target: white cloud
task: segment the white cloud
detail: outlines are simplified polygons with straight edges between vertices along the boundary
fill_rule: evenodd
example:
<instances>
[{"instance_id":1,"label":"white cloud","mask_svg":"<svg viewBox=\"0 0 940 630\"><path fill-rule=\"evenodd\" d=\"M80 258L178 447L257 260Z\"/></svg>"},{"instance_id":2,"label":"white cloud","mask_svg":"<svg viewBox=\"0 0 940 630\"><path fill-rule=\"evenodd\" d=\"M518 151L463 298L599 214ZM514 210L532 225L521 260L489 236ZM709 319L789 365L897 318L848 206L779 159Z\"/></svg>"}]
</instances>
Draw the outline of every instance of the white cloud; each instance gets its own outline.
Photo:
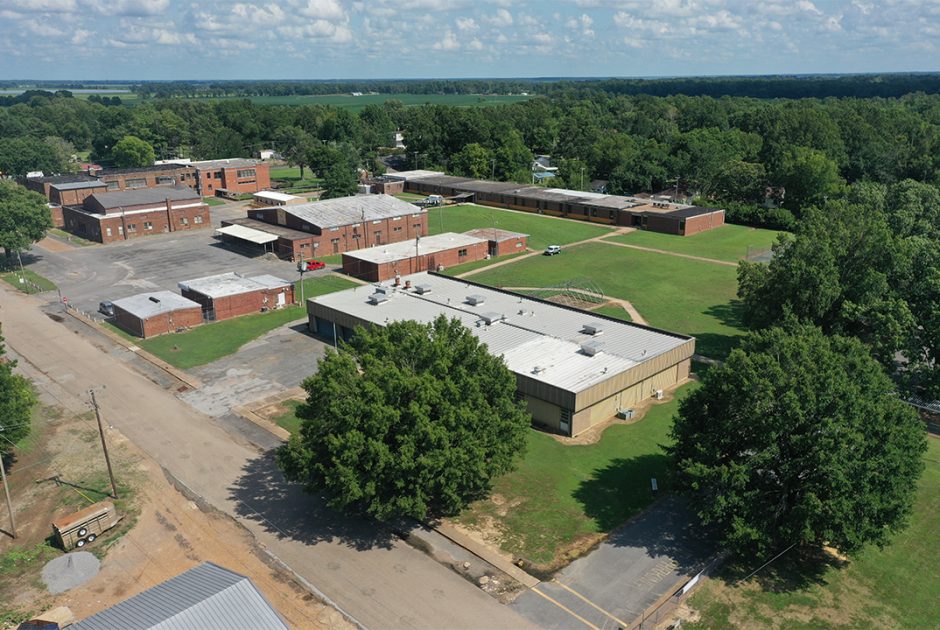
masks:
<instances>
[{"instance_id":1,"label":"white cloud","mask_svg":"<svg viewBox=\"0 0 940 630\"><path fill-rule=\"evenodd\" d=\"M3 0L3 9L15 13L68 13L78 11L78 5L76 0Z\"/></svg>"},{"instance_id":2,"label":"white cloud","mask_svg":"<svg viewBox=\"0 0 940 630\"><path fill-rule=\"evenodd\" d=\"M279 33L288 37L297 38L305 38L326 41L332 43L339 44L348 43L353 39L351 30L346 25L340 24L335 24L326 20L318 19L295 26L283 26L278 29Z\"/></svg>"},{"instance_id":3,"label":"white cloud","mask_svg":"<svg viewBox=\"0 0 940 630\"><path fill-rule=\"evenodd\" d=\"M293 2L298 14L307 17L311 17L319 20L334 21L344 21L347 17L346 12L337 0L307 0L304 2Z\"/></svg>"},{"instance_id":4,"label":"white cloud","mask_svg":"<svg viewBox=\"0 0 940 630\"><path fill-rule=\"evenodd\" d=\"M166 12L170 5L170 0L86 0L89 7L102 14L110 16L120 16L137 17L154 16L162 14Z\"/></svg>"},{"instance_id":5,"label":"white cloud","mask_svg":"<svg viewBox=\"0 0 940 630\"><path fill-rule=\"evenodd\" d=\"M512 15L506 8L500 8L494 15L484 18L489 23L497 27L506 27L511 25L515 22Z\"/></svg>"},{"instance_id":6,"label":"white cloud","mask_svg":"<svg viewBox=\"0 0 940 630\"><path fill-rule=\"evenodd\" d=\"M458 17L456 20L456 25L459 30L464 31L471 32L476 30L479 28L475 20L471 17Z\"/></svg>"},{"instance_id":7,"label":"white cloud","mask_svg":"<svg viewBox=\"0 0 940 630\"><path fill-rule=\"evenodd\" d=\"M448 51L456 50L460 48L460 42L452 31L449 28L445 33L443 38L434 44L433 47L435 50Z\"/></svg>"},{"instance_id":8,"label":"white cloud","mask_svg":"<svg viewBox=\"0 0 940 630\"><path fill-rule=\"evenodd\" d=\"M469 42L468 47L472 50L484 50L484 45L479 39L475 38Z\"/></svg>"}]
</instances>

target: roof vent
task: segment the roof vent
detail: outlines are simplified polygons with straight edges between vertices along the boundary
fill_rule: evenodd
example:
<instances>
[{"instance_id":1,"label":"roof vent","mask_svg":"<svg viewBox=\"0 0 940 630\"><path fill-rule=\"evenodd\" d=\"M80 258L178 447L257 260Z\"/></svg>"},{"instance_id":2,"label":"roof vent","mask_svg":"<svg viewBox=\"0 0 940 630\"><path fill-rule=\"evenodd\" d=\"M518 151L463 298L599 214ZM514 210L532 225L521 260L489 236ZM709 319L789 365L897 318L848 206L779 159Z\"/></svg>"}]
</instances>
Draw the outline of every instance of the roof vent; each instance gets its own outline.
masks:
<instances>
[{"instance_id":1,"label":"roof vent","mask_svg":"<svg viewBox=\"0 0 940 630\"><path fill-rule=\"evenodd\" d=\"M485 296L478 294L473 294L466 297L466 302L471 305L476 306L485 303Z\"/></svg>"},{"instance_id":2,"label":"roof vent","mask_svg":"<svg viewBox=\"0 0 940 630\"><path fill-rule=\"evenodd\" d=\"M374 288L376 294L387 295L392 292L391 288L386 286L376 285Z\"/></svg>"},{"instance_id":3,"label":"roof vent","mask_svg":"<svg viewBox=\"0 0 940 630\"><path fill-rule=\"evenodd\" d=\"M368 300L370 304L374 305L378 305L382 303L387 302L389 297L384 293L377 292L369 296Z\"/></svg>"},{"instance_id":4,"label":"roof vent","mask_svg":"<svg viewBox=\"0 0 940 630\"><path fill-rule=\"evenodd\" d=\"M430 293L432 289L431 285L427 284L416 284L415 289L416 293L421 294L425 294Z\"/></svg>"},{"instance_id":5,"label":"roof vent","mask_svg":"<svg viewBox=\"0 0 940 630\"><path fill-rule=\"evenodd\" d=\"M600 342L594 341L588 341L580 345L581 350L585 355L590 356L594 356L601 353L603 350L604 344Z\"/></svg>"},{"instance_id":6,"label":"roof vent","mask_svg":"<svg viewBox=\"0 0 940 630\"><path fill-rule=\"evenodd\" d=\"M587 323L582 326L581 332L588 335L596 336L602 334L604 330L603 324L597 323Z\"/></svg>"},{"instance_id":7,"label":"roof vent","mask_svg":"<svg viewBox=\"0 0 940 630\"><path fill-rule=\"evenodd\" d=\"M158 298L154 296L150 296L149 299L152 302L159 304L161 300Z\"/></svg>"},{"instance_id":8,"label":"roof vent","mask_svg":"<svg viewBox=\"0 0 940 630\"><path fill-rule=\"evenodd\" d=\"M535 366L532 371L533 374L537 375L541 374L545 372L546 368L541 366Z\"/></svg>"},{"instance_id":9,"label":"roof vent","mask_svg":"<svg viewBox=\"0 0 940 630\"><path fill-rule=\"evenodd\" d=\"M505 316L499 313L493 312L488 312L480 314L480 319L487 325L491 325L505 319Z\"/></svg>"}]
</instances>

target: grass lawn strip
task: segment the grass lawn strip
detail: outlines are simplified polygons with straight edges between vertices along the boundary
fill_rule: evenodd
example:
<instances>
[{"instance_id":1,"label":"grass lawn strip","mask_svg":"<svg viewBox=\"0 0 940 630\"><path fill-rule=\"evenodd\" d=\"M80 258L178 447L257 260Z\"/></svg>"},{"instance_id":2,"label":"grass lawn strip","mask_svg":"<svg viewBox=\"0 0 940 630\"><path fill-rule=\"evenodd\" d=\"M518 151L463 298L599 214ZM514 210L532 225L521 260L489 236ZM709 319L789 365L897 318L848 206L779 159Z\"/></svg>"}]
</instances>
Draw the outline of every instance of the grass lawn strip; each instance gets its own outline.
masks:
<instances>
[{"instance_id":1,"label":"grass lawn strip","mask_svg":"<svg viewBox=\"0 0 940 630\"><path fill-rule=\"evenodd\" d=\"M697 256L730 262L736 262L746 257L749 247L759 249L769 249L781 232L729 224L718 228L688 236L679 236L639 230L625 234L612 235L607 240L626 244L663 250L688 255Z\"/></svg>"},{"instance_id":2,"label":"grass lawn strip","mask_svg":"<svg viewBox=\"0 0 940 630\"><path fill-rule=\"evenodd\" d=\"M497 287L511 286L556 287L579 278L588 279L598 285L605 295L629 301L651 326L696 336L696 353L713 358L723 359L743 334L736 298L737 281L735 268L656 253L595 243L589 243L563 250L559 256L537 256L473 275L473 281Z\"/></svg>"},{"instance_id":3,"label":"grass lawn strip","mask_svg":"<svg viewBox=\"0 0 940 630\"><path fill-rule=\"evenodd\" d=\"M622 307L618 305L612 305L610 306L603 306L596 308L590 310L592 312L626 321L632 321L632 319L627 311Z\"/></svg>"},{"instance_id":4,"label":"grass lawn strip","mask_svg":"<svg viewBox=\"0 0 940 630\"><path fill-rule=\"evenodd\" d=\"M207 205L212 206L221 206L226 204L225 201L217 197L205 197L203 200Z\"/></svg>"},{"instance_id":5,"label":"grass lawn strip","mask_svg":"<svg viewBox=\"0 0 940 630\"><path fill-rule=\"evenodd\" d=\"M428 208L428 225L430 234L438 234L444 232L456 232L460 233L479 228L494 228L529 234L528 247L534 250L541 250L551 244L563 245L602 236L613 231L609 227L571 220L558 219L530 213L486 207L470 204L460 204L451 206Z\"/></svg>"},{"instance_id":6,"label":"grass lawn strip","mask_svg":"<svg viewBox=\"0 0 940 630\"><path fill-rule=\"evenodd\" d=\"M297 408L303 403L299 400L290 399L283 402L283 406L287 409L284 413L271 419L278 425L292 434L297 433L301 424L301 420L297 417L296 412Z\"/></svg>"},{"instance_id":7,"label":"grass lawn strip","mask_svg":"<svg viewBox=\"0 0 940 630\"><path fill-rule=\"evenodd\" d=\"M0 275L4 281L21 291L28 294L33 294L48 291L53 291L58 288L53 282L31 270L26 269L4 272ZM20 278L25 278L26 282L20 282Z\"/></svg>"},{"instance_id":8,"label":"grass lawn strip","mask_svg":"<svg viewBox=\"0 0 940 630\"><path fill-rule=\"evenodd\" d=\"M731 568L704 584L688 603L702 615L698 622L689 626L703 630L766 628L936 628L940 617L940 572L937 561L937 541L940 537L940 439L930 438L925 471L919 483L916 503L909 527L895 537L884 550L868 547L842 567L832 566L832 562L797 563L798 556L788 554L742 585L733 586Z\"/></svg>"},{"instance_id":9,"label":"grass lawn strip","mask_svg":"<svg viewBox=\"0 0 940 630\"><path fill-rule=\"evenodd\" d=\"M457 520L463 525L488 531L496 530L503 550L515 556L521 556L543 570L555 568L568 551L585 548L650 504L654 498L650 490L650 476L658 479L661 493L669 492L668 461L660 445L668 443L668 433L677 405L677 398L652 406L642 419L629 425L619 424L607 427L598 443L586 445L565 445L550 435L534 430L530 430L526 454L515 471L496 480L492 498L472 504ZM678 396L698 384L690 383L679 389Z\"/></svg>"}]
</instances>

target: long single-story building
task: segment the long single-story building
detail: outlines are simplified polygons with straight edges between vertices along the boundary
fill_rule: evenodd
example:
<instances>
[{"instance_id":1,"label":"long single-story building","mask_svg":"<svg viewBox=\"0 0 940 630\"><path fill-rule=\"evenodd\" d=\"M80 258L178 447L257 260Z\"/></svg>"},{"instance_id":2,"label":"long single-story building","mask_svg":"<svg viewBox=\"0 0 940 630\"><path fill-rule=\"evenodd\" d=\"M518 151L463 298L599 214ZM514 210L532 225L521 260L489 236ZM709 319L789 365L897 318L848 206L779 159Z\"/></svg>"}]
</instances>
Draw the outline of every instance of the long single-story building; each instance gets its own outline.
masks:
<instances>
[{"instance_id":1,"label":"long single-story building","mask_svg":"<svg viewBox=\"0 0 940 630\"><path fill-rule=\"evenodd\" d=\"M208 321L223 320L247 314L282 308L294 303L294 283L267 274L251 277L245 277L233 272L185 281L178 283L182 296L199 304Z\"/></svg>"},{"instance_id":2,"label":"long single-story building","mask_svg":"<svg viewBox=\"0 0 940 630\"><path fill-rule=\"evenodd\" d=\"M724 225L725 213L723 209L694 206L661 200L555 188L549 188L509 182L486 181L440 174L393 174L403 178L405 191L425 195L435 194L491 206L610 225L628 226L646 230L686 236Z\"/></svg>"},{"instance_id":3,"label":"long single-story building","mask_svg":"<svg viewBox=\"0 0 940 630\"><path fill-rule=\"evenodd\" d=\"M186 187L196 189L196 171L192 166L181 164L169 163L140 167L97 169L89 169L88 174L104 181L109 192L149 188L172 187Z\"/></svg>"},{"instance_id":4,"label":"long single-story building","mask_svg":"<svg viewBox=\"0 0 940 630\"><path fill-rule=\"evenodd\" d=\"M526 403L535 423L563 435L574 436L647 400L662 397L662 392L687 380L696 341L691 337L644 326L527 296L437 274L421 273L402 277L400 286L363 286L310 299L307 308L310 330L324 336L349 338L358 326L382 326L391 321L414 320L427 324L441 314L459 319L496 355L501 356L516 377L518 394Z\"/></svg>"},{"instance_id":5,"label":"long single-story building","mask_svg":"<svg viewBox=\"0 0 940 630\"><path fill-rule=\"evenodd\" d=\"M293 205L307 202L307 198L269 190L263 190L252 194L252 207L269 207L289 205Z\"/></svg>"},{"instance_id":6,"label":"long single-story building","mask_svg":"<svg viewBox=\"0 0 940 630\"><path fill-rule=\"evenodd\" d=\"M480 228L465 232L464 234L487 240L489 245L488 250L489 255L493 257L526 251L528 234L493 228Z\"/></svg>"},{"instance_id":7,"label":"long single-story building","mask_svg":"<svg viewBox=\"0 0 940 630\"><path fill-rule=\"evenodd\" d=\"M398 276L431 270L439 270L459 264L481 260L488 256L489 242L485 239L470 235L453 233L445 233L418 239L342 253L343 273L359 279L374 282L384 281Z\"/></svg>"},{"instance_id":8,"label":"long single-story building","mask_svg":"<svg viewBox=\"0 0 940 630\"><path fill-rule=\"evenodd\" d=\"M44 195L50 203L58 206L73 205L81 205L87 197L93 194L107 192L107 184L100 179L84 174L68 174L40 177L30 177L20 181L26 188ZM60 222L54 227L63 227Z\"/></svg>"},{"instance_id":9,"label":"long single-story building","mask_svg":"<svg viewBox=\"0 0 940 630\"><path fill-rule=\"evenodd\" d=\"M223 222L223 226L238 224L261 231L269 230L263 224L292 230L296 238L285 232L271 229L270 233L277 238L279 255L293 260L308 259L413 239L427 234L427 214L425 210L389 195L366 195L345 197L294 205L249 209L247 213L250 224L240 220ZM306 238L297 237L297 232L305 234Z\"/></svg>"},{"instance_id":10,"label":"long single-story building","mask_svg":"<svg viewBox=\"0 0 940 630\"><path fill-rule=\"evenodd\" d=\"M113 302L114 316L116 325L136 336L147 338L203 324L203 313L200 304L169 291L143 293L117 300Z\"/></svg>"},{"instance_id":11,"label":"long single-story building","mask_svg":"<svg viewBox=\"0 0 940 630\"><path fill-rule=\"evenodd\" d=\"M82 205L63 206L62 211L65 229L81 237L107 244L114 241L127 240L141 236L210 227L209 207L196 192L189 188L142 188L144 189L96 193L85 198Z\"/></svg>"}]
</instances>

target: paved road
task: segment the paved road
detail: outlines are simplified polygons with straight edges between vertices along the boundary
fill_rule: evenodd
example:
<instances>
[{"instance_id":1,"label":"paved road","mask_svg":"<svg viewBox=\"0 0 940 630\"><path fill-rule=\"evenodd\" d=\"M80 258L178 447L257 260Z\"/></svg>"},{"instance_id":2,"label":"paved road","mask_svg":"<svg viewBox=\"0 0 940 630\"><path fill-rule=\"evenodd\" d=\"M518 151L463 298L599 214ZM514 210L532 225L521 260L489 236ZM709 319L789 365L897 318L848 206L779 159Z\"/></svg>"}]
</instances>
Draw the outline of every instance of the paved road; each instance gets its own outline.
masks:
<instances>
[{"instance_id":1,"label":"paved road","mask_svg":"<svg viewBox=\"0 0 940 630\"><path fill-rule=\"evenodd\" d=\"M615 629L619 627L626 628L662 597L673 592L677 582L701 569L715 550L696 525L694 517L678 497L669 497L658 502L640 516L614 532L596 550L570 564L550 582L544 582L520 596L511 606L541 627L555 629L578 628Z\"/></svg>"},{"instance_id":2,"label":"paved road","mask_svg":"<svg viewBox=\"0 0 940 630\"><path fill-rule=\"evenodd\" d=\"M283 481L269 454L263 454L216 419L199 412L66 327L41 313L38 300L18 293L11 288L0 288L0 315L7 344L63 389L64 394L79 397L91 386L107 385L98 398L106 420L214 506L236 517L263 545L369 628L528 628L531 624L449 570L395 538L382 534L370 523L342 517L323 507L322 501Z\"/></svg>"}]
</instances>

